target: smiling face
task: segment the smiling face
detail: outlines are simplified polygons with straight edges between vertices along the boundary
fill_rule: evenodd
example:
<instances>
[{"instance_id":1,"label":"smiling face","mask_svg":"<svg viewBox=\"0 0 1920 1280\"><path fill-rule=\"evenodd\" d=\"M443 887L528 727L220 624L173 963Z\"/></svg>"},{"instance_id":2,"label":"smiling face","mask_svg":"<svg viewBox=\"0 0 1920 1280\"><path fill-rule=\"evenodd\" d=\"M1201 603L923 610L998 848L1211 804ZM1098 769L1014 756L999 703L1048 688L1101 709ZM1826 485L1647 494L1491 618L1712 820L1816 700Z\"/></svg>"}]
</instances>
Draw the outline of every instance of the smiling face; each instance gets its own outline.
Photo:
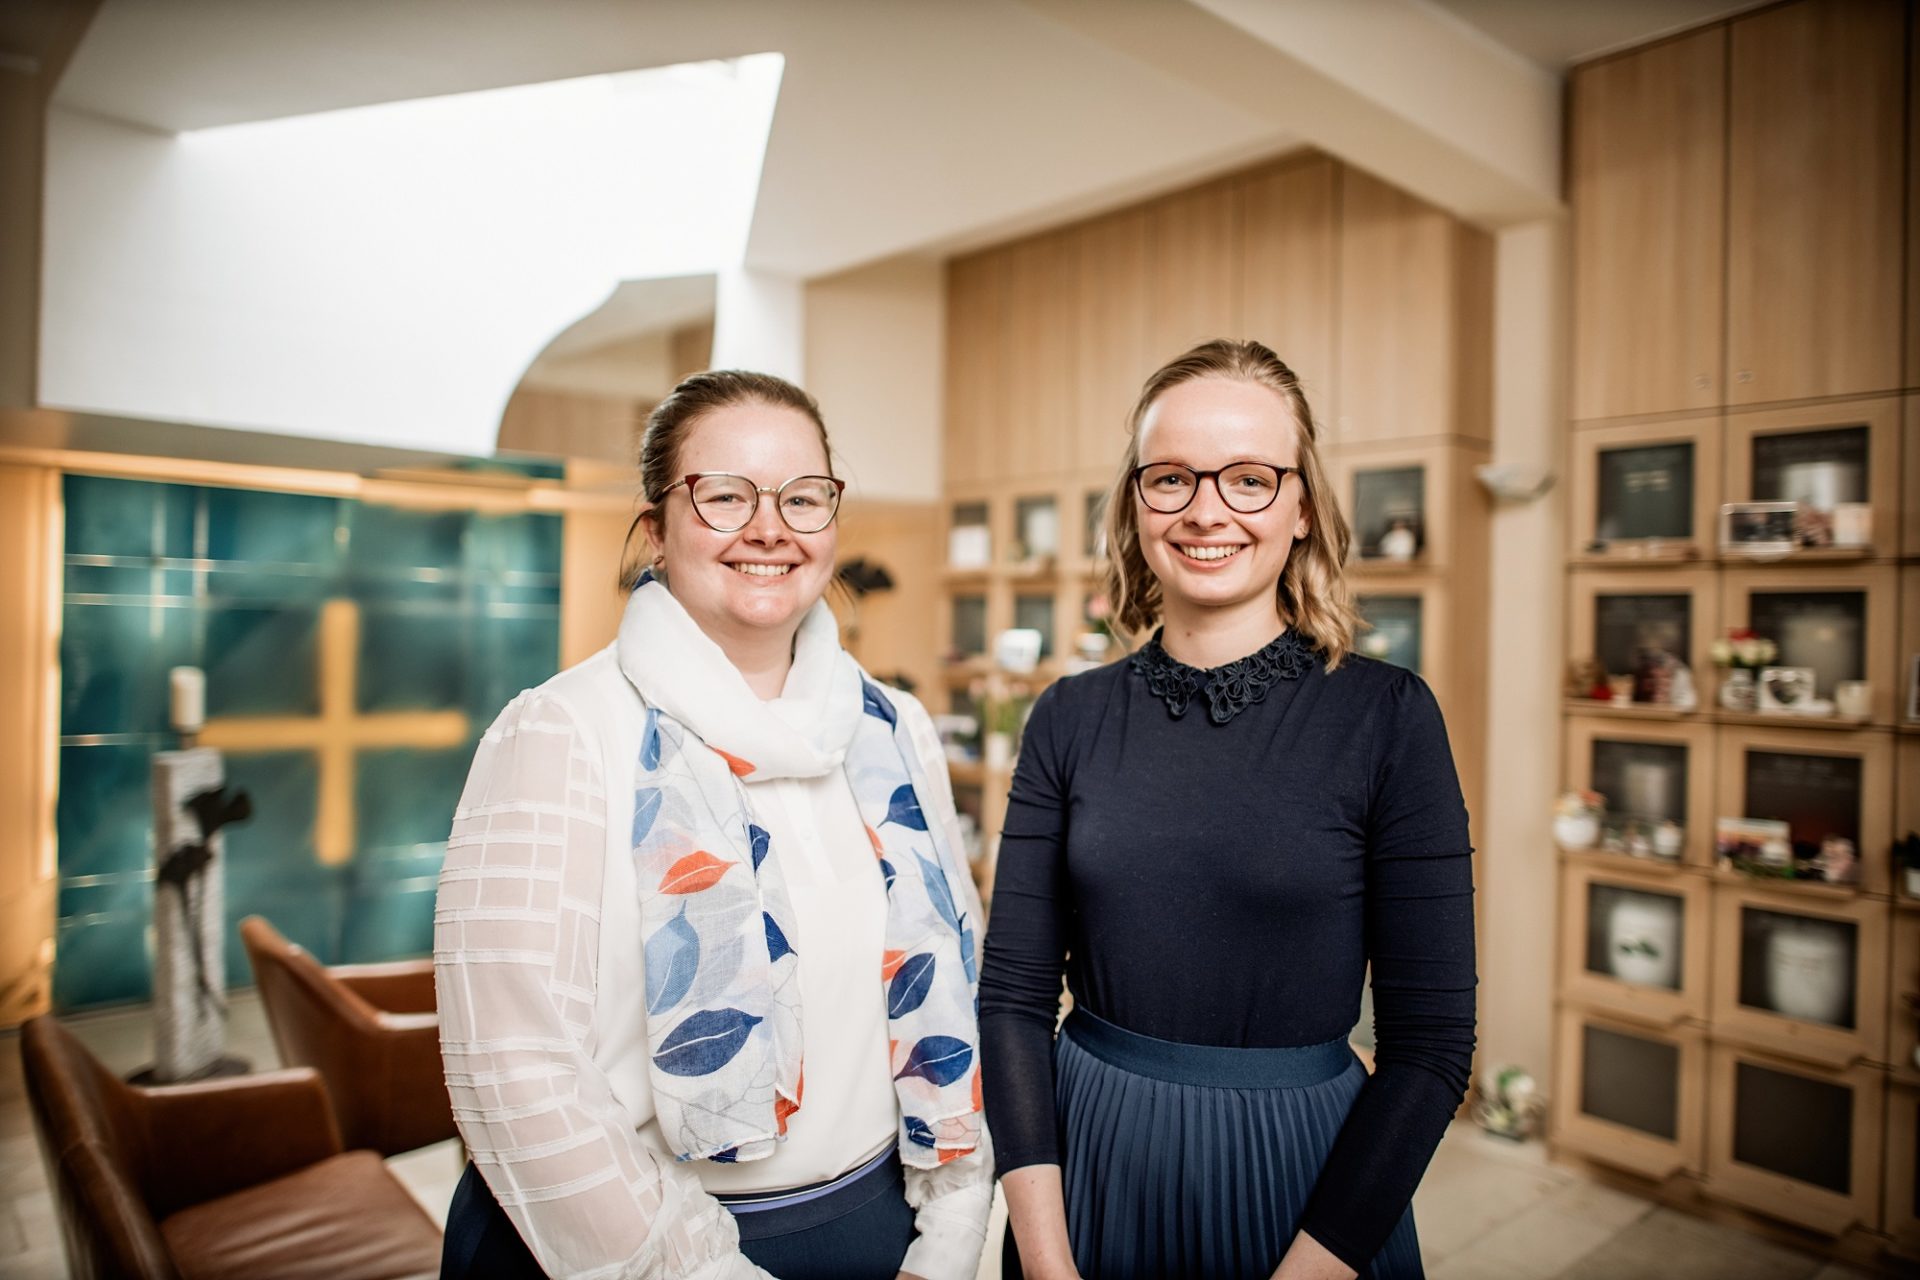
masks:
<instances>
[{"instance_id":1,"label":"smiling face","mask_svg":"<svg viewBox=\"0 0 1920 1280\"><path fill-rule=\"evenodd\" d=\"M708 635L728 649L730 641L761 642L774 635L790 641L809 608L820 599L834 573L837 523L812 534L795 533L780 516L773 493L762 495L750 520L734 533L717 532L698 516L686 485L671 490L648 516L648 526L673 595ZM830 475L830 466L819 428L803 414L790 408L747 402L717 408L690 425L673 468L675 480L699 472L729 472L770 490L799 475Z\"/></svg>"},{"instance_id":2,"label":"smiling face","mask_svg":"<svg viewBox=\"0 0 1920 1280\"><path fill-rule=\"evenodd\" d=\"M1272 503L1260 512L1237 512L1224 500L1214 479L1202 480L1185 509L1171 514L1154 511L1134 493L1142 556L1161 587L1163 614L1170 625L1194 625L1207 615L1229 614L1253 624L1279 618L1277 586L1295 539L1306 537L1312 518L1300 475L1286 474ZM1156 399L1141 420L1138 439L1139 464L1178 463L1198 471L1214 471L1242 461L1289 467L1300 465L1297 429L1282 397L1260 384L1222 377L1203 377L1175 385Z\"/></svg>"}]
</instances>

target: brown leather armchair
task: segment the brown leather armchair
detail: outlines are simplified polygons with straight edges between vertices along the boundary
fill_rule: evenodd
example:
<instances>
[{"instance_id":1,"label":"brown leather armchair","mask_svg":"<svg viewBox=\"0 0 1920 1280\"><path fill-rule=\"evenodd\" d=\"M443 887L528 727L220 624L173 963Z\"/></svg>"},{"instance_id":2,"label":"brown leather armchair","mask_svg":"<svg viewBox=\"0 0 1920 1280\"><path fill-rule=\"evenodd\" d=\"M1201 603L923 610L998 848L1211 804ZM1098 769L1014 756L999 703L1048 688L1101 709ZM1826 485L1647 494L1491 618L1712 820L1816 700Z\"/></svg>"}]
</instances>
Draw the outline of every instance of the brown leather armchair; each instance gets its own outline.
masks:
<instances>
[{"instance_id":1,"label":"brown leather armchair","mask_svg":"<svg viewBox=\"0 0 1920 1280\"><path fill-rule=\"evenodd\" d=\"M392 1155L457 1136L440 1054L432 962L426 961L326 968L259 916L249 916L239 926L279 1055L285 1065L309 1066L319 1071L348 1144Z\"/></svg>"},{"instance_id":2,"label":"brown leather armchair","mask_svg":"<svg viewBox=\"0 0 1920 1280\"><path fill-rule=\"evenodd\" d=\"M317 1074L302 1068L182 1085L140 1088L122 1083L53 1017L41 1015L22 1026L21 1051L30 1106L60 1217L69 1267L75 1277L229 1278L273 1276L278 1280L382 1280L438 1274L442 1233L375 1153L345 1151Z\"/></svg>"}]
</instances>

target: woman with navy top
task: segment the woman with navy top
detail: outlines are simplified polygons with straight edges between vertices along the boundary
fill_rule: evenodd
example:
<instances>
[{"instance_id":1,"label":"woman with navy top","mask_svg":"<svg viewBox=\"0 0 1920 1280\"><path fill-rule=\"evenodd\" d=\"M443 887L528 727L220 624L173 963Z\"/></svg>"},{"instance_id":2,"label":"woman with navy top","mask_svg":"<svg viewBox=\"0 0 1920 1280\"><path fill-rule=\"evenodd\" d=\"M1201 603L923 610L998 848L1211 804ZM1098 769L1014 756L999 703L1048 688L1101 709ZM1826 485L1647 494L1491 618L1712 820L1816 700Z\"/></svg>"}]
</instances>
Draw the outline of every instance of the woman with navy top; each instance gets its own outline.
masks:
<instances>
[{"instance_id":1,"label":"woman with navy top","mask_svg":"<svg viewBox=\"0 0 1920 1280\"><path fill-rule=\"evenodd\" d=\"M1132 415L1130 450L1108 500L1109 598L1123 630L1160 629L1126 660L1054 683L1035 703L1023 740L1004 827L981 994L986 1094L1011 1221L1008 1276L1215 1280L1422 1275L1409 1200L1466 1088L1474 1039L1474 926L1468 822L1437 703L1417 674L1352 653L1358 619L1342 575L1350 535L1316 451L1316 425L1293 372L1258 342L1208 342L1150 377ZM1370 962L1377 1049L1371 1076L1347 1047ZM1063 969L1073 1007L1055 1038Z\"/></svg>"},{"instance_id":2,"label":"woman with navy top","mask_svg":"<svg viewBox=\"0 0 1920 1280\"><path fill-rule=\"evenodd\" d=\"M928 715L910 695L875 684L843 649L823 594L834 575L839 496L818 406L799 388L767 375L713 371L686 379L652 413L640 449L645 525L656 554L607 649L513 700L483 737L454 821L436 909L435 957L443 1055L456 1119L471 1158L449 1213L442 1276L828 1280L972 1280L991 1202L991 1152L981 1115L976 1003L978 906L961 859L942 751Z\"/></svg>"}]
</instances>

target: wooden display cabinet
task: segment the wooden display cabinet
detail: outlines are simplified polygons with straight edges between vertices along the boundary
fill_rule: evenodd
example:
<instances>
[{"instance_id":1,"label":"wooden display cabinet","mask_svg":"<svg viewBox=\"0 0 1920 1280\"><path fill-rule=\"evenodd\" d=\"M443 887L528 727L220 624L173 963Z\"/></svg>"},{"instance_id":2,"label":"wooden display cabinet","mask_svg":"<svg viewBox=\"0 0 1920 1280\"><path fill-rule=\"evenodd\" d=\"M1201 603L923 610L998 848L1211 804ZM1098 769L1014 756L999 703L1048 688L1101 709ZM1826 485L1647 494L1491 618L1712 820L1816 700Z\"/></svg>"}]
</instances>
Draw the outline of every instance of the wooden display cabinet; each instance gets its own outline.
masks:
<instances>
[{"instance_id":1,"label":"wooden display cabinet","mask_svg":"<svg viewBox=\"0 0 1920 1280\"><path fill-rule=\"evenodd\" d=\"M1588 427L1572 433L1571 560L1584 563L1677 562L1714 559L1718 554L1721 425L1718 416L1645 424Z\"/></svg>"},{"instance_id":2,"label":"wooden display cabinet","mask_svg":"<svg viewBox=\"0 0 1920 1280\"><path fill-rule=\"evenodd\" d=\"M1692 670L1700 708L1710 706L1715 693L1710 645L1719 634L1717 593L1714 573L1704 568L1661 569L1579 569L1570 575L1569 650L1574 657L1598 657L1611 676L1633 673L1635 649L1644 645L1663 647L1681 657ZM1635 702L1630 710L1671 713L1671 708Z\"/></svg>"},{"instance_id":3,"label":"wooden display cabinet","mask_svg":"<svg viewBox=\"0 0 1920 1280\"><path fill-rule=\"evenodd\" d=\"M1635 1020L1670 1028L1686 1018L1704 1019L1708 1005L1711 906L1710 881L1695 875L1648 873L1572 860L1563 867L1561 918L1564 922L1560 960L1562 995L1588 1008L1605 1009Z\"/></svg>"},{"instance_id":4,"label":"wooden display cabinet","mask_svg":"<svg viewBox=\"0 0 1920 1280\"><path fill-rule=\"evenodd\" d=\"M1892 1239L1892 1251L1910 1260L1920 1260L1920 1086L1895 1082L1887 1087L1886 1167L1883 1229Z\"/></svg>"},{"instance_id":5,"label":"wooden display cabinet","mask_svg":"<svg viewBox=\"0 0 1920 1280\"><path fill-rule=\"evenodd\" d=\"M1869 898L1815 898L1805 894L1728 881L1714 884L1712 988L1710 1012L1715 1037L1739 1042L1831 1070L1842 1070L1862 1061L1885 1062L1887 1038L1887 912L1884 903Z\"/></svg>"},{"instance_id":6,"label":"wooden display cabinet","mask_svg":"<svg viewBox=\"0 0 1920 1280\"><path fill-rule=\"evenodd\" d=\"M1458 514L1478 497L1467 454L1456 448L1396 446L1328 451L1327 468L1354 537L1348 571L1371 582L1372 578L1446 567L1460 563L1462 549L1456 534ZM1396 560L1379 554L1380 540L1398 518L1407 520L1418 537L1418 553L1410 560Z\"/></svg>"},{"instance_id":7,"label":"wooden display cabinet","mask_svg":"<svg viewBox=\"0 0 1920 1280\"><path fill-rule=\"evenodd\" d=\"M1898 738L1895 747L1896 764L1895 808L1892 839L1902 840L1910 833L1920 833L1920 735L1902 733ZM1895 865L1889 868L1892 895L1904 906L1920 910L1920 896L1909 892L1905 868Z\"/></svg>"},{"instance_id":8,"label":"wooden display cabinet","mask_svg":"<svg viewBox=\"0 0 1920 1280\"><path fill-rule=\"evenodd\" d=\"M1800 728L1782 715L1783 725L1721 724L1717 748L1717 816L1787 820L1796 844L1813 847L1832 834L1853 840L1859 861L1855 885L1832 886L1810 881L1789 881L1790 887L1841 893L1855 889L1883 895L1889 891L1894 752L1892 736L1872 729L1846 732Z\"/></svg>"},{"instance_id":9,"label":"wooden display cabinet","mask_svg":"<svg viewBox=\"0 0 1920 1280\"><path fill-rule=\"evenodd\" d=\"M1888 1007L1888 1059L1896 1076L1920 1088L1920 1060L1915 1053L1920 1051L1920 1001L1920 913L1902 911L1893 916Z\"/></svg>"},{"instance_id":10,"label":"wooden display cabinet","mask_svg":"<svg viewBox=\"0 0 1920 1280\"><path fill-rule=\"evenodd\" d=\"M1552 1096L1552 1131L1555 1144L1585 1157L1656 1180L1704 1169L1707 1048L1702 1032L1687 1026L1657 1028L1567 1004L1559 1012L1557 1041L1558 1085Z\"/></svg>"},{"instance_id":11,"label":"wooden display cabinet","mask_svg":"<svg viewBox=\"0 0 1920 1280\"><path fill-rule=\"evenodd\" d=\"M1610 820L1616 815L1656 820L1668 816L1684 827L1683 863L1709 869L1713 864L1713 830L1716 813L1715 731L1710 724L1690 719L1656 720L1595 715L1566 718L1563 786L1569 790L1595 790L1606 796Z\"/></svg>"},{"instance_id":12,"label":"wooden display cabinet","mask_svg":"<svg viewBox=\"0 0 1920 1280\"><path fill-rule=\"evenodd\" d=\"M1900 571L1901 618L1899 643L1895 653L1895 722L1908 732L1920 732L1920 567L1908 566ZM1916 505L1920 505L1920 493L1915 494Z\"/></svg>"},{"instance_id":13,"label":"wooden display cabinet","mask_svg":"<svg viewBox=\"0 0 1920 1280\"><path fill-rule=\"evenodd\" d=\"M1897 575L1891 566L1854 564L1747 566L1724 570L1721 615L1727 628L1748 627L1779 645L1779 653L1771 665L1814 669L1818 696L1832 701L1838 680L1865 679L1873 686L1869 722L1888 726L1894 722L1898 646L1893 621L1897 616Z\"/></svg>"},{"instance_id":14,"label":"wooden display cabinet","mask_svg":"<svg viewBox=\"0 0 1920 1280\"><path fill-rule=\"evenodd\" d=\"M1362 618L1373 627L1357 632L1355 651L1416 671L1436 690L1447 689L1449 655L1447 606L1449 594L1425 574L1373 583L1356 583L1354 602ZM1385 652L1376 652L1370 645L1386 645Z\"/></svg>"},{"instance_id":15,"label":"wooden display cabinet","mask_svg":"<svg viewBox=\"0 0 1920 1280\"><path fill-rule=\"evenodd\" d=\"M1732 1043L1715 1041L1711 1048L1708 1091L1707 1190L1757 1211L1835 1237L1857 1225L1876 1230L1880 1220L1885 1074L1869 1065L1829 1070Z\"/></svg>"},{"instance_id":16,"label":"wooden display cabinet","mask_svg":"<svg viewBox=\"0 0 1920 1280\"><path fill-rule=\"evenodd\" d=\"M1724 502L1816 499L1816 506L1835 502L1870 502L1873 513L1871 543L1861 548L1810 549L1792 554L1794 559L1853 557L1893 558L1901 544L1900 468L1901 402L1895 397L1878 398L1727 414L1724 446Z\"/></svg>"},{"instance_id":17,"label":"wooden display cabinet","mask_svg":"<svg viewBox=\"0 0 1920 1280\"><path fill-rule=\"evenodd\" d=\"M1907 396L1904 403L1904 433L1903 447L1904 479L1902 497L1902 554L1909 557L1920 557L1920 396ZM1916 260L1916 271L1920 271L1920 252L1909 255ZM1920 307L1920 295L1916 295L1915 305ZM1920 87L1920 76L1915 76L1915 84ZM1917 171L1916 182L1920 184L1920 171ZM1915 376L1920 378L1920 369L1915 369ZM1920 334L1912 339L1920 343Z\"/></svg>"}]
</instances>

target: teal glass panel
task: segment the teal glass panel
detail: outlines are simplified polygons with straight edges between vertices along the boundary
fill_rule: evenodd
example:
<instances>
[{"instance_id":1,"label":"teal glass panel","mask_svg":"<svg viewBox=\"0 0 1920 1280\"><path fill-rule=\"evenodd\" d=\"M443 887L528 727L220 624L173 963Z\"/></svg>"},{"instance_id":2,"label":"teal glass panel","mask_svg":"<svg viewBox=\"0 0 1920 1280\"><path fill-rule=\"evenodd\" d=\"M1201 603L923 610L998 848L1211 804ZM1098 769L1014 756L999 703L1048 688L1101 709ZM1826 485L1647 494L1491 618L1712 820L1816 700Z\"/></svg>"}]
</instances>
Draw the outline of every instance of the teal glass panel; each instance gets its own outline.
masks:
<instances>
[{"instance_id":1,"label":"teal glass panel","mask_svg":"<svg viewBox=\"0 0 1920 1280\"><path fill-rule=\"evenodd\" d=\"M211 600L248 602L316 604L325 599L346 594L338 565L299 565L272 567L238 562L213 562L205 573L205 596Z\"/></svg>"},{"instance_id":2,"label":"teal glass panel","mask_svg":"<svg viewBox=\"0 0 1920 1280\"><path fill-rule=\"evenodd\" d=\"M141 872L151 866L152 823L150 768L152 745L63 745L60 750L60 788L56 812L60 879Z\"/></svg>"},{"instance_id":3,"label":"teal glass panel","mask_svg":"<svg viewBox=\"0 0 1920 1280\"><path fill-rule=\"evenodd\" d=\"M340 559L338 531L343 527L343 511L349 504L338 498L309 495L212 488L204 490L207 513L207 556L220 561L258 564L305 565L332 568Z\"/></svg>"},{"instance_id":4,"label":"teal glass panel","mask_svg":"<svg viewBox=\"0 0 1920 1280\"><path fill-rule=\"evenodd\" d=\"M456 605L368 605L363 608L358 665L357 706L364 711L439 709L464 705L466 690L471 619L465 610Z\"/></svg>"},{"instance_id":5,"label":"teal glass panel","mask_svg":"<svg viewBox=\"0 0 1920 1280\"><path fill-rule=\"evenodd\" d=\"M154 596L189 600L195 593L194 573L190 570L158 569L148 566L121 564L108 565L76 564L70 562L64 568L64 591L68 597L85 596L118 597L124 604Z\"/></svg>"},{"instance_id":6,"label":"teal glass panel","mask_svg":"<svg viewBox=\"0 0 1920 1280\"><path fill-rule=\"evenodd\" d=\"M185 486L69 474L63 481L65 516L64 552L68 555L84 555L187 558L193 555L195 490Z\"/></svg>"},{"instance_id":7,"label":"teal glass panel","mask_svg":"<svg viewBox=\"0 0 1920 1280\"><path fill-rule=\"evenodd\" d=\"M148 915L142 912L127 912L108 915L62 918L57 928L53 994L56 1007L62 1010L147 999L151 996L151 964L147 940Z\"/></svg>"},{"instance_id":8,"label":"teal glass panel","mask_svg":"<svg viewBox=\"0 0 1920 1280\"><path fill-rule=\"evenodd\" d=\"M399 856L362 856L356 860L345 906L341 962L352 963L431 954L433 942L433 912L439 871L445 855L445 844L418 847Z\"/></svg>"},{"instance_id":9,"label":"teal glass panel","mask_svg":"<svg viewBox=\"0 0 1920 1280\"><path fill-rule=\"evenodd\" d=\"M170 716L169 668L194 662L192 611L184 607L70 602L64 606L61 651L62 736L168 731Z\"/></svg>"},{"instance_id":10,"label":"teal glass panel","mask_svg":"<svg viewBox=\"0 0 1920 1280\"><path fill-rule=\"evenodd\" d=\"M565 463L530 455L510 456L498 455L490 458L475 457L459 459L451 464L453 469L481 473L493 472L523 476L534 479L562 480L565 476Z\"/></svg>"},{"instance_id":11,"label":"teal glass panel","mask_svg":"<svg viewBox=\"0 0 1920 1280\"><path fill-rule=\"evenodd\" d=\"M510 573L557 574L561 556L562 522L558 516L528 514L510 516L474 515L467 537L465 566L478 576L489 577Z\"/></svg>"},{"instance_id":12,"label":"teal glass panel","mask_svg":"<svg viewBox=\"0 0 1920 1280\"><path fill-rule=\"evenodd\" d=\"M230 874L226 885L225 944L228 985L248 986L254 979L238 934L238 922L250 915L262 916L287 938L308 950L323 964L340 963L343 925L350 868L309 863L298 867L288 866L278 878L237 889Z\"/></svg>"},{"instance_id":13,"label":"teal glass panel","mask_svg":"<svg viewBox=\"0 0 1920 1280\"><path fill-rule=\"evenodd\" d=\"M294 883L318 864L313 832L318 808L318 761L314 753L299 751L229 754L225 762L229 789L246 791L252 802L252 818L224 829L227 864L227 886L230 905L239 895L283 882Z\"/></svg>"},{"instance_id":14,"label":"teal glass panel","mask_svg":"<svg viewBox=\"0 0 1920 1280\"><path fill-rule=\"evenodd\" d=\"M356 856L410 850L421 845L443 845L451 828L452 816L472 762L473 748L465 745L447 750L396 749L360 752L356 759Z\"/></svg>"},{"instance_id":15,"label":"teal glass panel","mask_svg":"<svg viewBox=\"0 0 1920 1280\"><path fill-rule=\"evenodd\" d=\"M359 503L352 508L349 564L355 577L383 578L398 570L423 568L456 571L461 568L467 531L473 518L468 512L423 512Z\"/></svg>"},{"instance_id":16,"label":"teal glass panel","mask_svg":"<svg viewBox=\"0 0 1920 1280\"><path fill-rule=\"evenodd\" d=\"M62 919L95 916L126 916L130 914L145 920L150 913L156 883L149 871L143 870L119 874L81 877L77 880L62 879L59 884L57 898L57 914Z\"/></svg>"},{"instance_id":17,"label":"teal glass panel","mask_svg":"<svg viewBox=\"0 0 1920 1280\"><path fill-rule=\"evenodd\" d=\"M207 685L207 713L210 717L272 715L318 715L318 610L310 606L231 606L208 609L204 620Z\"/></svg>"},{"instance_id":18,"label":"teal glass panel","mask_svg":"<svg viewBox=\"0 0 1920 1280\"><path fill-rule=\"evenodd\" d=\"M472 622L474 658L466 709L473 718L476 737L519 692L546 682L559 668L559 629L557 612L542 611L526 616L481 616Z\"/></svg>"}]
</instances>

